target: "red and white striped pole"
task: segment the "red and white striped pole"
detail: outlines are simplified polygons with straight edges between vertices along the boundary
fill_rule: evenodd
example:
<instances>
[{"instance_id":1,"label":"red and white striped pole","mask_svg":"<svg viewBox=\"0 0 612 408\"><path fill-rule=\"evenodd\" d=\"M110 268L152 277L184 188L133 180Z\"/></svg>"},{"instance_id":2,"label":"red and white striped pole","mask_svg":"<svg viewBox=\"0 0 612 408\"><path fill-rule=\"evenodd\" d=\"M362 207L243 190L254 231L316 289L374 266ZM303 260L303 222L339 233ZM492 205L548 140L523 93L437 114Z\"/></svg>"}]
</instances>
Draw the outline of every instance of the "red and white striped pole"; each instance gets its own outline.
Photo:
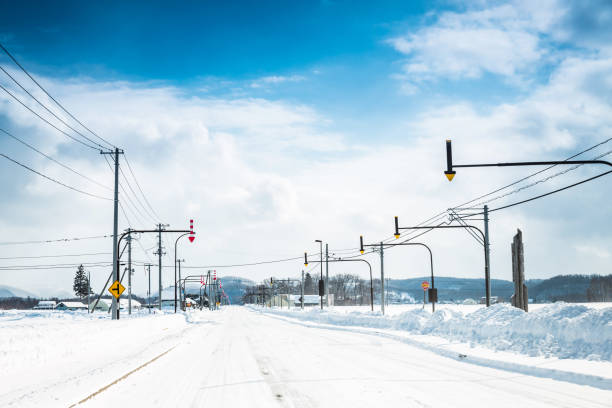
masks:
<instances>
[{"instance_id":1,"label":"red and white striped pole","mask_svg":"<svg viewBox=\"0 0 612 408\"><path fill-rule=\"evenodd\" d=\"M190 242L193 242L195 238L195 232L193 230L193 219L190 219L190 233L189 238L188 236Z\"/></svg>"}]
</instances>

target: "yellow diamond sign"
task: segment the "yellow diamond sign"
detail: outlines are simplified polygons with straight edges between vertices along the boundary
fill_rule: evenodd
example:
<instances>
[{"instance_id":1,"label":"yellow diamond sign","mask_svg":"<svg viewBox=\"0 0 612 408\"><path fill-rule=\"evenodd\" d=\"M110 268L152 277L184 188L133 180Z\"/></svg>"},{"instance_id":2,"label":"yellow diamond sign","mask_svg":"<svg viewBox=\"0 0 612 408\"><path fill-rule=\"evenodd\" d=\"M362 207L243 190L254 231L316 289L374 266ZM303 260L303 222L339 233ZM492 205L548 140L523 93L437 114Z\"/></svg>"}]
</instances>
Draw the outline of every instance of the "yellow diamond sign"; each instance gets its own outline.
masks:
<instances>
[{"instance_id":1,"label":"yellow diamond sign","mask_svg":"<svg viewBox=\"0 0 612 408\"><path fill-rule=\"evenodd\" d=\"M125 287L117 280L110 286L108 290L114 297L118 299L125 289Z\"/></svg>"}]
</instances>

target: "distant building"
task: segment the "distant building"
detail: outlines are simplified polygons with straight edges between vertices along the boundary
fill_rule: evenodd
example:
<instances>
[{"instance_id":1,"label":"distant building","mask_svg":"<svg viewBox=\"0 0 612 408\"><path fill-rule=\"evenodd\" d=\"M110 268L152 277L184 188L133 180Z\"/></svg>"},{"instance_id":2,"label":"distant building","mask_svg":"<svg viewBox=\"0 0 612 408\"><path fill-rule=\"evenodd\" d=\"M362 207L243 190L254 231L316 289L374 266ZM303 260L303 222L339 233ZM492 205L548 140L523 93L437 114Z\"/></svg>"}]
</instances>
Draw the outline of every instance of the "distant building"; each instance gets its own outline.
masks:
<instances>
[{"instance_id":1,"label":"distant building","mask_svg":"<svg viewBox=\"0 0 612 408\"><path fill-rule=\"evenodd\" d=\"M490 304L496 304L501 302L501 299L497 296L491 296L490 299ZM480 304L486 304L486 297L481 297L480 302Z\"/></svg>"},{"instance_id":2,"label":"distant building","mask_svg":"<svg viewBox=\"0 0 612 408\"><path fill-rule=\"evenodd\" d=\"M466 298L462 303L465 305L475 305L477 304L476 300L475 300L471 298Z\"/></svg>"},{"instance_id":3,"label":"distant building","mask_svg":"<svg viewBox=\"0 0 612 408\"><path fill-rule=\"evenodd\" d=\"M56 303L55 301L47 300L40 300L37 305L33 307L33 309L37 309L48 310L54 309L56 307Z\"/></svg>"},{"instance_id":4,"label":"distant building","mask_svg":"<svg viewBox=\"0 0 612 408\"><path fill-rule=\"evenodd\" d=\"M86 310L88 309L87 305L82 303L83 302L69 301L65 301L63 302L59 302L55 307L56 310L68 310L72 311L77 310Z\"/></svg>"},{"instance_id":5,"label":"distant building","mask_svg":"<svg viewBox=\"0 0 612 408\"><path fill-rule=\"evenodd\" d=\"M95 308L96 311L107 311L111 309L112 303L112 298L102 298L97 304ZM128 310L128 299L121 297L119 302L120 310ZM132 309L139 309L143 307L140 302L132 298ZM89 309L92 310L96 302L92 300L89 306Z\"/></svg>"}]
</instances>

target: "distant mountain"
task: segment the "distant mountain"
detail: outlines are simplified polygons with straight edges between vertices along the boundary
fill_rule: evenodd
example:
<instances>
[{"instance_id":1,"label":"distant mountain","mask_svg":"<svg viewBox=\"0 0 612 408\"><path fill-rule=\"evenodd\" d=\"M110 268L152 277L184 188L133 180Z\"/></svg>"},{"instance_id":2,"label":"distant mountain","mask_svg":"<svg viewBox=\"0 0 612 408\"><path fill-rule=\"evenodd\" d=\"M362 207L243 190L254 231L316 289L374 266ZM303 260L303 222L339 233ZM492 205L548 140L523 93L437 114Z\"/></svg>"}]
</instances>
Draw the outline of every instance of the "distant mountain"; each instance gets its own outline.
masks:
<instances>
[{"instance_id":1,"label":"distant mountain","mask_svg":"<svg viewBox=\"0 0 612 408\"><path fill-rule=\"evenodd\" d=\"M435 286L438 290L438 295L439 301L461 301L470 298L477 300L485 295L485 290L484 279L472 279L445 277L435 277ZM411 278L413 279L392 280L388 281L387 289L401 293L406 293L418 301L423 298L423 290L421 285L423 281L427 281L431 283L429 277ZM514 287L512 282L504 280L491 279L491 295L508 300L514 292Z\"/></svg>"},{"instance_id":2,"label":"distant mountain","mask_svg":"<svg viewBox=\"0 0 612 408\"><path fill-rule=\"evenodd\" d=\"M529 298L539 301L554 301L561 300L571 302L587 302L587 290L591 284L592 276L582 275L560 275L545 280L541 280L532 286L528 286L528 294Z\"/></svg>"},{"instance_id":3,"label":"distant mountain","mask_svg":"<svg viewBox=\"0 0 612 408\"><path fill-rule=\"evenodd\" d=\"M25 297L23 298L32 297L36 297L38 296L30 292L17 288L9 286L4 285L0 285L0 298L15 297Z\"/></svg>"},{"instance_id":4,"label":"distant mountain","mask_svg":"<svg viewBox=\"0 0 612 408\"><path fill-rule=\"evenodd\" d=\"M571 302L587 302L587 291L594 276L580 275L561 275L546 279L537 279L527 280L528 297L537 302L552 302L560 300ZM440 301L460 301L470 298L478 300L485 295L484 279L470 279L446 277L435 277L435 285L438 290L438 297ZM423 298L421 283L426 280L430 281L428 276L414 279L390 280L387 286L388 290L395 292L399 294L404 293L418 301ZM513 282L505 280L491 279L491 295L500 297L502 301L508 301L515 291Z\"/></svg>"}]
</instances>

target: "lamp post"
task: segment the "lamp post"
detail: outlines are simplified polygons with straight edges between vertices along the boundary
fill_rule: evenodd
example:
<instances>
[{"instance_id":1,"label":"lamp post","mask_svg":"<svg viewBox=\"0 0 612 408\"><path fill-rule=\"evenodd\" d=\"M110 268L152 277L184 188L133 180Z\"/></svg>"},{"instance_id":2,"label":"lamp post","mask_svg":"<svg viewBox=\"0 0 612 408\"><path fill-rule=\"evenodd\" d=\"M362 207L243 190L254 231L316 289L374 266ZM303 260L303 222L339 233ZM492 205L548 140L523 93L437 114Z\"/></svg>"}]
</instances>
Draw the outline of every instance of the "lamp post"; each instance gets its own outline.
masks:
<instances>
[{"instance_id":1,"label":"lamp post","mask_svg":"<svg viewBox=\"0 0 612 408\"><path fill-rule=\"evenodd\" d=\"M178 296L178 300L179 308L184 311L183 304L183 297L185 289L179 285L178 292L179 290ZM179 283L181 280L181 264L186 261L184 260L186 259L177 259L176 261L178 264L178 277ZM176 285L175 283L175 292L176 290ZM175 297L175 301L176 303L176 299ZM176 304L175 302L175 306L176 308Z\"/></svg>"},{"instance_id":2,"label":"lamp post","mask_svg":"<svg viewBox=\"0 0 612 408\"><path fill-rule=\"evenodd\" d=\"M325 262L363 262L367 264L369 268L370 283L371 309L373 312L373 285L372 270L371 265L367 260L361 259L343 259L339 258L337 259L329 259ZM307 266L308 265L307 254L306 252L305 254L305 266ZM323 260L319 261L311 261L316 263L319 262L322 264Z\"/></svg>"},{"instance_id":3,"label":"lamp post","mask_svg":"<svg viewBox=\"0 0 612 408\"><path fill-rule=\"evenodd\" d=\"M180 280L180 276L177 281L177 245L179 240L183 237L189 235L193 235L193 231L190 231L185 233L178 236L175 242L174 261L174 279L175 283L174 292L174 308L175 314L177 311L177 289L176 282Z\"/></svg>"},{"instance_id":4,"label":"lamp post","mask_svg":"<svg viewBox=\"0 0 612 408\"><path fill-rule=\"evenodd\" d=\"M325 283L323 279L323 258L322 260L323 252L323 245L322 240L316 240L314 241L320 243L320 266L321 264L320 272L319 291L321 306L321 311L323 308L323 298L325 291Z\"/></svg>"},{"instance_id":5,"label":"lamp post","mask_svg":"<svg viewBox=\"0 0 612 408\"><path fill-rule=\"evenodd\" d=\"M503 167L526 166L558 165L590 164L600 164L607 165L612 167L612 163L604 160L576 160L554 161L544 161L522 162L487 163L483 164L465 164L459 165L453 164L452 157L452 143L450 139L446 139L447 170L444 173L449 181L452 181L456 173L453 169L455 168L468 167Z\"/></svg>"}]
</instances>

